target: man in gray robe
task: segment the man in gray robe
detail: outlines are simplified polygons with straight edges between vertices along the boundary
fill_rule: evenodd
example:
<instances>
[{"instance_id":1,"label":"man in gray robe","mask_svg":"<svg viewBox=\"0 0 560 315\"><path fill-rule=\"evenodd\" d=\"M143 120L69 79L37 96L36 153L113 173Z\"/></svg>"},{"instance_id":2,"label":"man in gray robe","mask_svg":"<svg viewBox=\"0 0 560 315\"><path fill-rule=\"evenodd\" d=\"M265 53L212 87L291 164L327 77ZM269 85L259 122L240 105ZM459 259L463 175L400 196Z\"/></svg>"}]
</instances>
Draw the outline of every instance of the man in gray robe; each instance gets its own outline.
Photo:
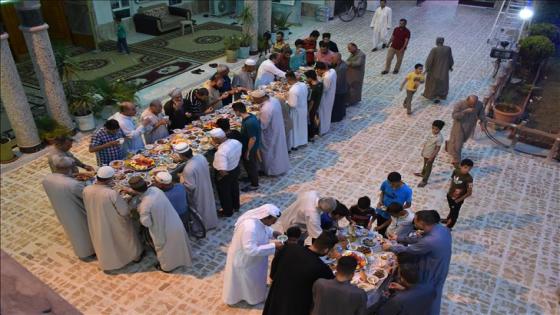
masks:
<instances>
[{"instance_id":1,"label":"man in gray robe","mask_svg":"<svg viewBox=\"0 0 560 315\"><path fill-rule=\"evenodd\" d=\"M167 127L169 123L169 117L165 118L162 112L162 105L160 100L157 99L152 101L149 105L149 107L145 109L141 115L141 121L144 128L144 137L146 144L151 144L160 139L165 138L170 135Z\"/></svg>"},{"instance_id":2,"label":"man in gray robe","mask_svg":"<svg viewBox=\"0 0 560 315\"><path fill-rule=\"evenodd\" d=\"M336 72L336 91L332 113L331 122L339 122L345 117L346 113L346 107L348 87L348 83L346 78L347 74L348 66L346 62L342 58L340 53L335 53L335 57L334 59L333 66Z\"/></svg>"},{"instance_id":3,"label":"man in gray robe","mask_svg":"<svg viewBox=\"0 0 560 315\"><path fill-rule=\"evenodd\" d=\"M406 253L417 257L419 273L420 273L420 282L433 286L436 291L436 296L431 305L429 314L434 315L438 315L440 312L441 301L443 288L448 272L452 253L452 240L450 230L446 227L440 224L440 217L436 210L422 210L415 213L414 224L418 229L424 231L422 237L400 237L396 240L401 244L393 245L386 243L383 244L383 250L390 251L397 253ZM401 245L408 244L408 246Z\"/></svg>"},{"instance_id":4,"label":"man in gray robe","mask_svg":"<svg viewBox=\"0 0 560 315\"><path fill-rule=\"evenodd\" d=\"M444 43L444 37L438 37L436 40L436 47L432 48L426 61L424 66L426 75L426 81L423 96L429 99L433 99L436 104L447 98L449 87L449 71L453 71L453 67L454 63L451 48L442 44Z\"/></svg>"},{"instance_id":5,"label":"man in gray robe","mask_svg":"<svg viewBox=\"0 0 560 315\"><path fill-rule=\"evenodd\" d=\"M138 212L140 216L140 223L147 228L152 239L158 260L157 269L166 272L170 272L179 267L184 266L188 267L192 266L191 253L188 237L184 226L177 212L163 191L158 188L153 186L149 188L143 178L139 176L135 176L129 180L129 184L136 194L140 194L141 201L138 207Z\"/></svg>"},{"instance_id":6,"label":"man in gray robe","mask_svg":"<svg viewBox=\"0 0 560 315\"><path fill-rule=\"evenodd\" d=\"M286 139L286 134L282 110L280 103L276 98L267 96L262 90L256 90L250 93L255 103L260 104L260 114L259 119L261 123L262 136L261 140L262 164L262 168L265 174L269 176L274 176L286 173L290 168L290 164Z\"/></svg>"},{"instance_id":7,"label":"man in gray robe","mask_svg":"<svg viewBox=\"0 0 560 315\"><path fill-rule=\"evenodd\" d=\"M203 155L197 155L193 156L192 151L186 143L182 143L174 146L174 151L179 154L180 158L186 163L181 174L181 181L186 188L188 196L188 203L189 209L193 209L200 214L207 230L209 230L217 227L218 223L217 211L208 162Z\"/></svg>"},{"instance_id":8,"label":"man in gray robe","mask_svg":"<svg viewBox=\"0 0 560 315\"><path fill-rule=\"evenodd\" d=\"M78 181L72 177L72 169L74 165L74 159L67 157L55 157L52 162L55 170L53 174L48 174L42 182L45 191L50 201L55 213L67 236L77 257L83 261L95 255L88 228L87 216L82 197L82 193L85 186L83 182Z\"/></svg>"},{"instance_id":9,"label":"man in gray robe","mask_svg":"<svg viewBox=\"0 0 560 315\"><path fill-rule=\"evenodd\" d=\"M138 233L130 216L130 210L127 203L116 190L112 189L110 185L115 172L113 168L109 166L102 166L97 172L97 179L96 183L83 189L83 197L84 203L87 213L88 225L91 238L99 263L100 268L105 271L119 269L133 261L136 262L140 261L143 249L138 237Z\"/></svg>"},{"instance_id":10,"label":"man in gray robe","mask_svg":"<svg viewBox=\"0 0 560 315\"><path fill-rule=\"evenodd\" d=\"M350 106L355 104L361 101L363 84L365 72L366 55L359 49L355 43L349 43L348 46L348 50L350 54L346 61L348 68L346 75L346 79L349 87L348 92L348 97L347 102Z\"/></svg>"},{"instance_id":11,"label":"man in gray robe","mask_svg":"<svg viewBox=\"0 0 560 315\"><path fill-rule=\"evenodd\" d=\"M255 60L247 59L244 64L240 71L233 75L232 86L234 88L242 88L242 90L248 91L253 90L254 86L254 80L255 76L256 64Z\"/></svg>"},{"instance_id":12,"label":"man in gray robe","mask_svg":"<svg viewBox=\"0 0 560 315\"><path fill-rule=\"evenodd\" d=\"M484 105L478 99L477 95L469 95L466 100L461 100L454 104L454 108L452 113L453 123L449 139L446 143L446 150L452 157L452 164L457 168L462 158L461 157L462 148L465 142L473 135L476 125L477 120L479 121L482 127L486 122L486 116L484 110Z\"/></svg>"},{"instance_id":13,"label":"man in gray robe","mask_svg":"<svg viewBox=\"0 0 560 315\"><path fill-rule=\"evenodd\" d=\"M96 170L91 166L87 165L82 162L71 153L70 150L72 147L74 139L66 136L60 136L55 139L53 149L48 157L48 162L51 172L55 173L54 160L61 157L67 157L73 160L73 164L72 169L72 173L76 173L79 171L78 168L83 168L90 172L94 172Z\"/></svg>"}]
</instances>

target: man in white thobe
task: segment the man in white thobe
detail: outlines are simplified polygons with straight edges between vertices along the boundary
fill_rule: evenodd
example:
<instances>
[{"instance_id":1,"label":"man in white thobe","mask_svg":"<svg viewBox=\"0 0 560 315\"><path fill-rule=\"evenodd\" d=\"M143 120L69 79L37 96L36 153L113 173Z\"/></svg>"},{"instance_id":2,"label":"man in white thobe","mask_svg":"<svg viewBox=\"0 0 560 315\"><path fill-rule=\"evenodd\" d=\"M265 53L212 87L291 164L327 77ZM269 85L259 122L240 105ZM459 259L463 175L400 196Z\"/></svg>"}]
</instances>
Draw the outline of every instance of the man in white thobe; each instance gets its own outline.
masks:
<instances>
[{"instance_id":1,"label":"man in white thobe","mask_svg":"<svg viewBox=\"0 0 560 315\"><path fill-rule=\"evenodd\" d=\"M332 69L328 69L327 65L321 62L317 62L315 68L318 76L322 77L323 87L323 92L321 100L318 111L320 126L319 134L322 135L326 134L329 131L331 123L331 119L334 103L336 92L336 83L337 77L336 70Z\"/></svg>"},{"instance_id":2,"label":"man in white thobe","mask_svg":"<svg viewBox=\"0 0 560 315\"><path fill-rule=\"evenodd\" d=\"M274 81L275 77L284 78L285 76L285 72L279 69L276 64L278 63L278 53L272 53L269 57L269 59L262 62L258 69L256 78L255 83L255 90L262 86L267 85Z\"/></svg>"},{"instance_id":3,"label":"man in white thobe","mask_svg":"<svg viewBox=\"0 0 560 315\"><path fill-rule=\"evenodd\" d=\"M207 160L203 155L199 154L193 156L192 151L187 143L180 143L174 146L174 151L178 154L183 161L187 161L181 174L181 182L185 186L188 196L188 205L190 210L195 210L201 216L207 230L209 230L217 227L218 223L216 204L210 174L209 165Z\"/></svg>"},{"instance_id":4,"label":"man in white thobe","mask_svg":"<svg viewBox=\"0 0 560 315\"><path fill-rule=\"evenodd\" d=\"M236 221L232 241L230 245L228 251L224 275L224 284L222 297L225 304L232 305L244 301L251 305L259 304L266 299L267 289L268 256L274 255L276 249L281 247L282 243L278 241L270 241L273 236L273 230L269 227L275 223L280 214L280 210L274 205L270 204L266 204L255 209L246 212Z\"/></svg>"},{"instance_id":5,"label":"man in white thobe","mask_svg":"<svg viewBox=\"0 0 560 315\"><path fill-rule=\"evenodd\" d=\"M140 223L147 228L152 239L159 264L155 268L165 272L170 272L179 267L183 266L192 267L191 252L188 237L182 222L177 212L163 191L156 187L152 186L148 188L147 184L141 176L134 176L129 181L129 185L136 193L141 195L141 200L138 206L138 212L140 216Z\"/></svg>"},{"instance_id":6,"label":"man in white thobe","mask_svg":"<svg viewBox=\"0 0 560 315\"><path fill-rule=\"evenodd\" d=\"M125 141L123 145L123 149L125 153L135 153L140 150L144 149L144 144L142 139L142 135L144 131L144 128L142 124L138 125L134 119L137 113L136 105L131 102L122 102L119 106L119 112L113 115L108 119L115 119L119 124L120 129L124 133L125 137Z\"/></svg>"},{"instance_id":7,"label":"man in white thobe","mask_svg":"<svg viewBox=\"0 0 560 315\"><path fill-rule=\"evenodd\" d=\"M82 195L85 184L71 177L75 161L69 157L55 157L52 161L55 173L46 175L42 182L43 187L50 201L54 211L68 238L76 256L82 260L88 259L95 254L89 233L86 211L83 202Z\"/></svg>"},{"instance_id":8,"label":"man in white thobe","mask_svg":"<svg viewBox=\"0 0 560 315\"><path fill-rule=\"evenodd\" d=\"M292 124L292 128L289 133L287 141L289 149L295 149L302 145L306 145L308 141L308 128L307 124L308 118L308 106L307 102L308 96L308 88L306 84L298 81L293 72L289 72L286 76L288 82L291 86L288 92L288 96L287 103L290 107L289 114Z\"/></svg>"},{"instance_id":9,"label":"man in white thobe","mask_svg":"<svg viewBox=\"0 0 560 315\"><path fill-rule=\"evenodd\" d=\"M115 172L113 168L109 166L101 166L97 172L97 179L96 183L83 189L83 198L85 207L87 214L88 225L91 238L99 263L101 269L107 271L119 269L133 261L136 262L140 261L143 248L138 237L138 233L130 216L130 210L127 203L116 190L112 189L110 185Z\"/></svg>"},{"instance_id":10,"label":"man in white thobe","mask_svg":"<svg viewBox=\"0 0 560 315\"><path fill-rule=\"evenodd\" d=\"M276 98L267 96L262 90L255 90L249 94L255 103L260 105L260 114L259 118L261 125L262 136L261 139L262 164L261 168L266 175L271 176L276 176L286 173L290 168L290 164L286 139L286 135L282 111L280 103Z\"/></svg>"},{"instance_id":11,"label":"man in white thobe","mask_svg":"<svg viewBox=\"0 0 560 315\"><path fill-rule=\"evenodd\" d=\"M306 245L310 245L313 239L317 238L323 231L321 227L321 214L333 212L337 205L336 199L329 197L321 197L317 191L307 191L299 194L295 202L284 211L278 221L273 227L274 230L283 233L289 228L293 226L298 226L305 233L301 234L308 237L304 240Z\"/></svg>"},{"instance_id":12,"label":"man in white thobe","mask_svg":"<svg viewBox=\"0 0 560 315\"><path fill-rule=\"evenodd\" d=\"M162 105L160 100L153 100L149 105L149 107L145 109L141 115L141 119L144 130L144 137L146 144L151 144L158 140L169 136L167 125L169 124L169 120L165 118L162 112Z\"/></svg>"},{"instance_id":13,"label":"man in white thobe","mask_svg":"<svg viewBox=\"0 0 560 315\"><path fill-rule=\"evenodd\" d=\"M372 52L377 50L380 42L384 43L383 44L382 48L387 48L387 36L388 32L392 27L392 9L386 6L386 0L380 0L380 6L376 9L370 25L373 30L373 47Z\"/></svg>"}]
</instances>

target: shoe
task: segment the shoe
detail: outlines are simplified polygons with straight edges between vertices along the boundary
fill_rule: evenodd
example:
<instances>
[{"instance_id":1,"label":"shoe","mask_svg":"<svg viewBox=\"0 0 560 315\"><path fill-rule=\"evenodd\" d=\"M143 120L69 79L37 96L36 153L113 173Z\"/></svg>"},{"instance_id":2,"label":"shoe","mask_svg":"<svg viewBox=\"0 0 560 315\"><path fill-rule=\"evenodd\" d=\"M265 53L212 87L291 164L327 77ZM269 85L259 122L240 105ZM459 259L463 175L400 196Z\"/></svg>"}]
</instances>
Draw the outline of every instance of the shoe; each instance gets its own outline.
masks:
<instances>
[{"instance_id":1,"label":"shoe","mask_svg":"<svg viewBox=\"0 0 560 315\"><path fill-rule=\"evenodd\" d=\"M421 173L415 172L414 175L418 177L423 177Z\"/></svg>"},{"instance_id":2,"label":"shoe","mask_svg":"<svg viewBox=\"0 0 560 315\"><path fill-rule=\"evenodd\" d=\"M240 190L243 192L250 192L255 191L259 189L259 186L254 186L250 185Z\"/></svg>"},{"instance_id":3,"label":"shoe","mask_svg":"<svg viewBox=\"0 0 560 315\"><path fill-rule=\"evenodd\" d=\"M432 102L435 104L439 104L440 102L440 100L438 99L436 99Z\"/></svg>"},{"instance_id":4,"label":"shoe","mask_svg":"<svg viewBox=\"0 0 560 315\"><path fill-rule=\"evenodd\" d=\"M370 51L373 52L374 52L378 50L379 49L375 48Z\"/></svg>"},{"instance_id":5,"label":"shoe","mask_svg":"<svg viewBox=\"0 0 560 315\"><path fill-rule=\"evenodd\" d=\"M388 74L388 72L389 71L385 70L380 73L383 75Z\"/></svg>"},{"instance_id":6,"label":"shoe","mask_svg":"<svg viewBox=\"0 0 560 315\"><path fill-rule=\"evenodd\" d=\"M384 49L388 47L386 46L388 45L384 44L382 45L382 49Z\"/></svg>"},{"instance_id":7,"label":"shoe","mask_svg":"<svg viewBox=\"0 0 560 315\"><path fill-rule=\"evenodd\" d=\"M411 111L407 111L406 114L410 116L412 113Z\"/></svg>"},{"instance_id":8,"label":"shoe","mask_svg":"<svg viewBox=\"0 0 560 315\"><path fill-rule=\"evenodd\" d=\"M428 183L423 181L421 182L416 186L419 187L422 188L420 187L425 187L427 184Z\"/></svg>"},{"instance_id":9,"label":"shoe","mask_svg":"<svg viewBox=\"0 0 560 315\"><path fill-rule=\"evenodd\" d=\"M250 181L249 177L242 177L244 178L240 178L239 181L242 182L250 182Z\"/></svg>"},{"instance_id":10,"label":"shoe","mask_svg":"<svg viewBox=\"0 0 560 315\"><path fill-rule=\"evenodd\" d=\"M218 217L224 218L222 217L231 217L234 215L232 214L227 214L222 210L223 211L218 211L218 215L217 213Z\"/></svg>"},{"instance_id":11,"label":"shoe","mask_svg":"<svg viewBox=\"0 0 560 315\"><path fill-rule=\"evenodd\" d=\"M91 255L86 257L80 257L79 259L84 262L90 262L95 260L96 258L96 254Z\"/></svg>"},{"instance_id":12,"label":"shoe","mask_svg":"<svg viewBox=\"0 0 560 315\"><path fill-rule=\"evenodd\" d=\"M399 72L398 70L395 70L391 73L396 74L400 73Z\"/></svg>"}]
</instances>

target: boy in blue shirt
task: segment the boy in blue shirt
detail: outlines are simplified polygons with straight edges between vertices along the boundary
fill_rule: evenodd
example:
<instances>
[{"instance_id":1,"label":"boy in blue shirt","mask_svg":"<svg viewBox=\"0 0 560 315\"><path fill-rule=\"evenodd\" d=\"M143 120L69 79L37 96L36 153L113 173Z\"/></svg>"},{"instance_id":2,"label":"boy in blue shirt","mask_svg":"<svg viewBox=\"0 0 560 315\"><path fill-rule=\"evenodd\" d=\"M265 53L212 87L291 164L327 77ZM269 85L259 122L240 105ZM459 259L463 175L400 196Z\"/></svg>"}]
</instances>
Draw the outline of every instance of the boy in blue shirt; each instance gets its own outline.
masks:
<instances>
[{"instance_id":1,"label":"boy in blue shirt","mask_svg":"<svg viewBox=\"0 0 560 315\"><path fill-rule=\"evenodd\" d=\"M130 54L129 48L128 47L126 38L127 36L126 30L124 26L120 17L115 17L115 22L117 26L117 33L116 31L117 39L117 47L119 52L122 53Z\"/></svg>"},{"instance_id":2,"label":"boy in blue shirt","mask_svg":"<svg viewBox=\"0 0 560 315\"><path fill-rule=\"evenodd\" d=\"M391 222L391 215L385 210L390 204L395 203L402 205L404 209L410 208L412 200L412 190L402 180L401 175L397 172L392 172L388 174L387 180L382 183L380 190L381 192L376 211L377 223L375 230L384 236L387 228Z\"/></svg>"}]
</instances>

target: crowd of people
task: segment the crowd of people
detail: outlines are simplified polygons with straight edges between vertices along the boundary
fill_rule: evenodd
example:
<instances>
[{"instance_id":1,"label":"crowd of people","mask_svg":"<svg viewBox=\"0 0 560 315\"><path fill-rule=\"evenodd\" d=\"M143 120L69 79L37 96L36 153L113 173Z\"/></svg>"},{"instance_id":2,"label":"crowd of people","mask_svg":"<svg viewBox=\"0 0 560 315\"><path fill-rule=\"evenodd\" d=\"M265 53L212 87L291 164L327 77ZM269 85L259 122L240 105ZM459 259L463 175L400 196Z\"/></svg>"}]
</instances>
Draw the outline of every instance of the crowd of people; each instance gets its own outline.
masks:
<instances>
[{"instance_id":1,"label":"crowd of people","mask_svg":"<svg viewBox=\"0 0 560 315\"><path fill-rule=\"evenodd\" d=\"M346 108L361 102L367 55L354 43L347 44L348 58L344 60L330 34L313 31L307 38L295 40L293 49L278 31L271 54L262 62L248 58L239 71L231 75L228 66L219 65L209 80L184 94L178 87L169 93L170 101L153 100L137 119L137 105L126 101L92 136L88 151L96 154L97 168L83 163L70 153L72 138L58 137L48 162L53 172L45 177L43 186L77 256L86 261L97 259L102 270L110 272L142 259L144 250L137 228L137 221L148 232L158 261L156 268L168 273L181 266L192 266L191 244L185 228L188 211L194 210L201 215L205 227L210 230L219 226L219 217L230 217L241 208L240 193L259 190L259 176L281 176L290 170L289 153L328 133L332 122L340 122L345 116ZM377 232L387 238L382 250L396 252L399 264L395 279L389 285L390 291L374 309L380 314L438 314L451 254L451 231L457 221L462 204L472 193L473 178L470 174L474 162L461 156L462 146L471 135L478 121L486 122L482 104L475 95L454 105L450 138L445 144L441 132L445 124L442 120L434 120L421 150L422 169L414 175L422 178L417 187L427 186L436 156L444 145L454 166L447 196L449 215L443 221L436 210L411 211L413 191L397 172L391 172L381 186L377 204L373 207L369 196L363 196L350 209L335 198L323 196L317 191L302 192L291 206L283 211L271 203L245 212L237 219L226 262L222 300L230 306L243 301L253 305L265 302L263 314L363 314L367 312L365 292L350 284L357 262L353 257L343 257L338 260L336 276L319 257L328 253L336 243L345 239L337 231L341 219ZM178 173L158 172L152 186L143 177L135 176L128 181L128 187L114 188L115 172L109 163L135 153L206 115L229 104L242 122L240 131L231 130L229 121L221 117L209 134L216 149L210 164L204 155L195 155L185 142L172 147L181 160ZM449 74L453 65L451 49L443 44L443 38L438 38L424 65L418 63L400 85L408 92L403 104L410 115L413 96L422 83L426 83L423 96L437 103L447 98ZM398 74L410 37L406 19L401 19L390 39L386 40L391 24L391 10L383 0L371 23L373 30L373 50L388 48L386 68L381 74L388 74L394 55L398 59L393 72ZM285 98L267 94L264 87L280 79L288 86ZM80 167L95 174L95 183L88 186L74 178ZM239 101L241 94L247 94L259 108L259 116L251 114L244 103ZM121 193L136 197L134 204L127 203ZM281 233L286 235L287 242L275 240ZM267 258L274 255L269 275ZM137 209L138 218L131 216L131 208ZM273 282L267 291L268 275ZM217 211L216 196L222 208Z\"/></svg>"}]
</instances>

